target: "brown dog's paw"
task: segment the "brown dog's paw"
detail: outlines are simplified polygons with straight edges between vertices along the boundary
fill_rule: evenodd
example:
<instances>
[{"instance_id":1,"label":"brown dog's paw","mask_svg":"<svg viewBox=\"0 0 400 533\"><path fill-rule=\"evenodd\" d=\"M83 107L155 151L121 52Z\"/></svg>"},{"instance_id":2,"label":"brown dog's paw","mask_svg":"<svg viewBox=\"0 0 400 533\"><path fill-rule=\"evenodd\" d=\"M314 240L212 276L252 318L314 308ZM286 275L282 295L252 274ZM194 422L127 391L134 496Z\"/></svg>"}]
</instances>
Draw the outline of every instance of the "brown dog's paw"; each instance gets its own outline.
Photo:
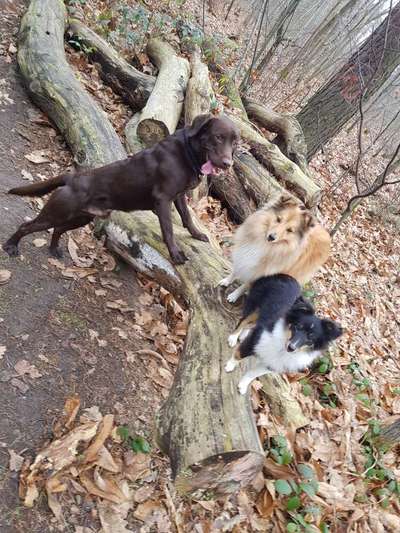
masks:
<instances>
[{"instance_id":1,"label":"brown dog's paw","mask_svg":"<svg viewBox=\"0 0 400 533\"><path fill-rule=\"evenodd\" d=\"M58 247L50 247L49 249L49 253L54 257L58 259L64 258L63 257L63 251Z\"/></svg>"},{"instance_id":2,"label":"brown dog's paw","mask_svg":"<svg viewBox=\"0 0 400 533\"><path fill-rule=\"evenodd\" d=\"M19 253L18 246L14 244L8 243L6 243L2 245L3 250L11 257L15 257L19 255Z\"/></svg>"},{"instance_id":3,"label":"brown dog's paw","mask_svg":"<svg viewBox=\"0 0 400 533\"><path fill-rule=\"evenodd\" d=\"M188 259L184 253L180 250L175 250L177 251L171 252L171 256L173 263L178 265L183 264L188 260Z\"/></svg>"},{"instance_id":4,"label":"brown dog's paw","mask_svg":"<svg viewBox=\"0 0 400 533\"><path fill-rule=\"evenodd\" d=\"M199 232L200 233L193 233L192 236L194 239L199 240L205 242L209 242L209 239L207 235Z\"/></svg>"}]
</instances>

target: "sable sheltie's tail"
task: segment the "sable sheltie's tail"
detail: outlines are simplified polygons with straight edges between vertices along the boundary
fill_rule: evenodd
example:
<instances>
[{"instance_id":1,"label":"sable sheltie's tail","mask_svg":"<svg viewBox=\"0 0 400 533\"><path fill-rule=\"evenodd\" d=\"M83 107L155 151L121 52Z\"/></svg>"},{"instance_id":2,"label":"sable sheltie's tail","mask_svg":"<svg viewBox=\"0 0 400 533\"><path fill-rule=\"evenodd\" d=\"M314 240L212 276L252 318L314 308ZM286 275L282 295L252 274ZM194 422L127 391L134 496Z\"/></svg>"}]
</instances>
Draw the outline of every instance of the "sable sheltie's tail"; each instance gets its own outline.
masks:
<instances>
[{"instance_id":1,"label":"sable sheltie's tail","mask_svg":"<svg viewBox=\"0 0 400 533\"><path fill-rule=\"evenodd\" d=\"M21 187L14 188L9 190L7 193L22 196L43 196L47 194L57 188L65 184L65 175L61 175L54 178L52 178L43 182L39 182L25 186Z\"/></svg>"}]
</instances>

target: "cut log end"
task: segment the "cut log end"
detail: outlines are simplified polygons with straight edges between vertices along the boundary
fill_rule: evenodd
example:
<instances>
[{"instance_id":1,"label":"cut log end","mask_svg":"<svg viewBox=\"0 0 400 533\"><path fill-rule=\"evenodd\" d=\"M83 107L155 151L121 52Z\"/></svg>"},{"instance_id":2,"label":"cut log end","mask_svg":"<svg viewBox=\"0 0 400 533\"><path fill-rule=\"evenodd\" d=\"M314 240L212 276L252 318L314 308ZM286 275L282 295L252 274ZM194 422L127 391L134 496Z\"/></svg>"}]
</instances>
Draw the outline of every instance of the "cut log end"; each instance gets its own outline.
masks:
<instances>
[{"instance_id":1,"label":"cut log end","mask_svg":"<svg viewBox=\"0 0 400 533\"><path fill-rule=\"evenodd\" d=\"M192 497L203 497L206 495L221 495L234 493L250 483L261 470L265 461L265 457L262 453L250 451L233 451L216 455L208 458L201 463L197 463L182 471L175 478L175 485L179 493L183 495L192 495Z\"/></svg>"},{"instance_id":2,"label":"cut log end","mask_svg":"<svg viewBox=\"0 0 400 533\"><path fill-rule=\"evenodd\" d=\"M169 130L165 123L160 120L154 119L144 119L140 121L137 127L137 134L140 140L148 147L152 146L163 139L170 134Z\"/></svg>"}]
</instances>

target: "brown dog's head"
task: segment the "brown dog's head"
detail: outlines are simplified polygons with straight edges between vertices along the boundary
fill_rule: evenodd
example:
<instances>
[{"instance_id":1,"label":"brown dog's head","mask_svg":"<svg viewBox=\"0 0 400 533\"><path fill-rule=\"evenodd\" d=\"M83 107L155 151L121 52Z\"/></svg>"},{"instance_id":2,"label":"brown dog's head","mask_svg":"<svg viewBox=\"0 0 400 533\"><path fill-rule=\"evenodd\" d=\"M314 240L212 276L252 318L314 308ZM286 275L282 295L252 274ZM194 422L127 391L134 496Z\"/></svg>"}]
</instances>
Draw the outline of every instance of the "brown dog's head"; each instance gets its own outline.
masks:
<instances>
[{"instance_id":1,"label":"brown dog's head","mask_svg":"<svg viewBox=\"0 0 400 533\"><path fill-rule=\"evenodd\" d=\"M283 193L266 206L263 219L265 230L265 238L271 244L294 244L301 241L311 228L315 226L315 220L313 216L297 199L290 195Z\"/></svg>"},{"instance_id":2,"label":"brown dog's head","mask_svg":"<svg viewBox=\"0 0 400 533\"><path fill-rule=\"evenodd\" d=\"M234 123L228 118L224 116L216 117L209 114L196 116L188 132L188 136L197 143L206 162L202 168L203 173L208 174L217 173L217 169L227 169L233 164L233 155L240 137L238 129Z\"/></svg>"}]
</instances>

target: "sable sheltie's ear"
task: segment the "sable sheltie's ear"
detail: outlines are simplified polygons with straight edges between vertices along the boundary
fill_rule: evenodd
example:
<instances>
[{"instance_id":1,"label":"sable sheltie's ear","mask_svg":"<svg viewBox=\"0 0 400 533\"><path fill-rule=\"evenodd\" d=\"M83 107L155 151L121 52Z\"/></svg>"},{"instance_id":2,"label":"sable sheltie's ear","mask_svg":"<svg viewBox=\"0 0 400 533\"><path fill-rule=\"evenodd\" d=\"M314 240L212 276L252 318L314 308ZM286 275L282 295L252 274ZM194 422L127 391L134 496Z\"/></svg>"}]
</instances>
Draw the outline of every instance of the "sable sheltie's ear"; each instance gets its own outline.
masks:
<instances>
[{"instance_id":1,"label":"sable sheltie's ear","mask_svg":"<svg viewBox=\"0 0 400 533\"><path fill-rule=\"evenodd\" d=\"M288 193L284 192L280 194L273 200L272 207L277 211L279 211L299 206L299 201L293 196Z\"/></svg>"},{"instance_id":2,"label":"sable sheltie's ear","mask_svg":"<svg viewBox=\"0 0 400 533\"><path fill-rule=\"evenodd\" d=\"M302 212L302 221L301 225L300 230L303 234L316 225L316 221L314 217L310 211L306 211Z\"/></svg>"},{"instance_id":3,"label":"sable sheltie's ear","mask_svg":"<svg viewBox=\"0 0 400 533\"><path fill-rule=\"evenodd\" d=\"M328 319L322 319L321 322L321 326L324 333L324 335L327 341L332 341L339 337L343 334L343 328L337 323Z\"/></svg>"},{"instance_id":4,"label":"sable sheltie's ear","mask_svg":"<svg viewBox=\"0 0 400 533\"><path fill-rule=\"evenodd\" d=\"M215 118L212 114L201 114L203 115L198 115L193 121L188 131L188 134L190 137L198 135L201 131L206 129L210 124L211 120Z\"/></svg>"}]
</instances>

